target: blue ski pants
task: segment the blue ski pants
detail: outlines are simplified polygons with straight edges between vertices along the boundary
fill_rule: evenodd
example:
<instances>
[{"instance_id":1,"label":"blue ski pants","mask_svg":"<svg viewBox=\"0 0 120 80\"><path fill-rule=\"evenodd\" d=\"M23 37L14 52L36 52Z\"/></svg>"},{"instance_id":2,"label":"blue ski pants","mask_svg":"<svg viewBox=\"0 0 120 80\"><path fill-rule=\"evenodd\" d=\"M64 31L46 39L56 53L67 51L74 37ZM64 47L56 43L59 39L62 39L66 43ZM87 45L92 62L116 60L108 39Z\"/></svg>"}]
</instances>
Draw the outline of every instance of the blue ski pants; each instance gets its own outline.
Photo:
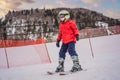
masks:
<instances>
[{"instance_id":1,"label":"blue ski pants","mask_svg":"<svg viewBox=\"0 0 120 80\"><path fill-rule=\"evenodd\" d=\"M59 58L61 58L65 59L67 50L68 52L71 57L74 56L78 56L78 55L75 50L75 42L70 42L66 44L62 43L62 44L59 54Z\"/></svg>"}]
</instances>

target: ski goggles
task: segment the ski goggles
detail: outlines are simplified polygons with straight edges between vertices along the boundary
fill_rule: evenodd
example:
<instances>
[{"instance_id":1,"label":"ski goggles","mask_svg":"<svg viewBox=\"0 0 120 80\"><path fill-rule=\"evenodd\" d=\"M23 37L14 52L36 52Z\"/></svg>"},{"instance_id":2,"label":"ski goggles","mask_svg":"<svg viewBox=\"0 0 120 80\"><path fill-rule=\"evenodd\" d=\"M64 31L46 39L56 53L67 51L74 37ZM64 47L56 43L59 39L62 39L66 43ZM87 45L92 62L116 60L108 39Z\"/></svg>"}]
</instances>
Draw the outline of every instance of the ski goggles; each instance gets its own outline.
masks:
<instances>
[{"instance_id":1,"label":"ski goggles","mask_svg":"<svg viewBox=\"0 0 120 80\"><path fill-rule=\"evenodd\" d=\"M62 18L63 18L67 15L69 14L61 14L57 17Z\"/></svg>"}]
</instances>

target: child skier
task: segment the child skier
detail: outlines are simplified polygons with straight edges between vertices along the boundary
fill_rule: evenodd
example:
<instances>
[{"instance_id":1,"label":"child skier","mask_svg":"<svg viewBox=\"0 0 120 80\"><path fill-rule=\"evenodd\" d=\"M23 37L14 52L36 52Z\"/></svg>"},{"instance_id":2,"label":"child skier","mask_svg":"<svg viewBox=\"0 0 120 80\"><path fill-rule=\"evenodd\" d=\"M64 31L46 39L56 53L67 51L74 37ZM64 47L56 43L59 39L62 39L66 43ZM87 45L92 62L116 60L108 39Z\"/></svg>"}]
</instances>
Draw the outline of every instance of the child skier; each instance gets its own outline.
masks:
<instances>
[{"instance_id":1,"label":"child skier","mask_svg":"<svg viewBox=\"0 0 120 80\"><path fill-rule=\"evenodd\" d=\"M71 70L69 71L74 72L82 70L81 65L79 63L78 55L75 50L75 44L77 39L78 42L79 38L79 32L76 25L74 20L70 20L70 15L68 11L66 10L61 10L58 15L58 16L60 20L59 29L59 33L57 39L56 46L59 47L60 47L60 42L62 39L62 44L59 54L59 63L58 67L57 67L55 72L64 72L64 62L66 55L65 55L68 50L69 54L70 55L73 62L73 66Z\"/></svg>"}]
</instances>

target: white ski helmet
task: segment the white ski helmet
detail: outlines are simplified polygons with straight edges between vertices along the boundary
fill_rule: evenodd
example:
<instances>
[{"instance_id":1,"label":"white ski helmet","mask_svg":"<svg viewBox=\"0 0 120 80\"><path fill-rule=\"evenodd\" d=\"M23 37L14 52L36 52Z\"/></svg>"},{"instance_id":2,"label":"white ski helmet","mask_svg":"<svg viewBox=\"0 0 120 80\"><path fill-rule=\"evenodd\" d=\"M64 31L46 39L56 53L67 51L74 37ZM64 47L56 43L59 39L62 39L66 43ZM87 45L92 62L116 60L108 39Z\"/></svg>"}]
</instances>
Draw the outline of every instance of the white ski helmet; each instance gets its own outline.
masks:
<instances>
[{"instance_id":1,"label":"white ski helmet","mask_svg":"<svg viewBox=\"0 0 120 80\"><path fill-rule=\"evenodd\" d=\"M63 21L68 20L70 17L70 13L66 10L61 10L58 15L58 16L62 22Z\"/></svg>"}]
</instances>

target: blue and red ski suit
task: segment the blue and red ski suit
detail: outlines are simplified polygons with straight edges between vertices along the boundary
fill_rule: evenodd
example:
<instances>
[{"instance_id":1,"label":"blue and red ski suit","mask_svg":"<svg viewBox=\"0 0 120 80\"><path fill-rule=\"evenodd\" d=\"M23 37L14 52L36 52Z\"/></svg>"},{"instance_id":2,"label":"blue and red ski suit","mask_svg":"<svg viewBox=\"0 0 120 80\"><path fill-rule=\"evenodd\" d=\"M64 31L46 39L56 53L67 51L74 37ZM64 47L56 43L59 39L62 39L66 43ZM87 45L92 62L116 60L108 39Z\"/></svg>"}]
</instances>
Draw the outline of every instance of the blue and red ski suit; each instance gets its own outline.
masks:
<instances>
[{"instance_id":1,"label":"blue and red ski suit","mask_svg":"<svg viewBox=\"0 0 120 80\"><path fill-rule=\"evenodd\" d=\"M76 25L74 20L68 20L64 22L60 22L59 27L59 33L57 39L58 41L62 40L62 44L59 54L59 58L61 58L65 59L65 53L68 51L71 57L72 56L78 56L75 50L76 36L77 35L79 35L79 32Z\"/></svg>"}]
</instances>

